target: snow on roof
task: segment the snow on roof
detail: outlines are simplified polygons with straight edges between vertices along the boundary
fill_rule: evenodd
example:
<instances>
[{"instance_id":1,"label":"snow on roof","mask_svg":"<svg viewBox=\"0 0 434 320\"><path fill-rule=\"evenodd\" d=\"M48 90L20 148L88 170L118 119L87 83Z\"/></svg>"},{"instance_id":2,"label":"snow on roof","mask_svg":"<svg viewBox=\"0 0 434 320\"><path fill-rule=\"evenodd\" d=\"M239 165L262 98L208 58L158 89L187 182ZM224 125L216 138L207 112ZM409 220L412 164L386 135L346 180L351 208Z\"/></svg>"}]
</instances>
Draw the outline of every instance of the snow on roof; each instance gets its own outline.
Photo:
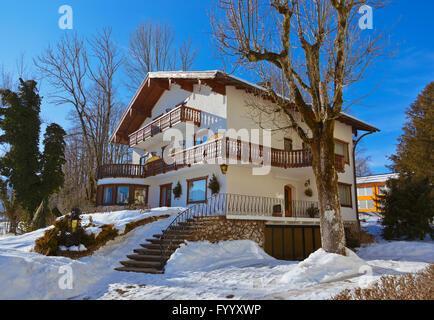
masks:
<instances>
[{"instance_id":1,"label":"snow on roof","mask_svg":"<svg viewBox=\"0 0 434 320\"><path fill-rule=\"evenodd\" d=\"M362 184L375 183L379 183L386 182L390 179L395 179L399 177L399 175L395 173L391 173L393 174L387 174L375 175L363 177L358 177L357 179L357 183L358 185Z\"/></svg>"}]
</instances>

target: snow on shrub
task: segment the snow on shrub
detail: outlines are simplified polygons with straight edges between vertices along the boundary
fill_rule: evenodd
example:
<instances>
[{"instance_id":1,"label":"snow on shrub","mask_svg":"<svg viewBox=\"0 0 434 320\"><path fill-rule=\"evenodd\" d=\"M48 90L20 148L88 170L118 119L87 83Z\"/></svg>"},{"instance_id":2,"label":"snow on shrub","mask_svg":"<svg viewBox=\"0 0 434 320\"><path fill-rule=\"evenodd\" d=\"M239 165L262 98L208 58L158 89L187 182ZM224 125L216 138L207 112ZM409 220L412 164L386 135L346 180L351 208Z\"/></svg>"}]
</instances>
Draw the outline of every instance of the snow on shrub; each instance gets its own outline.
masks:
<instances>
[{"instance_id":1,"label":"snow on shrub","mask_svg":"<svg viewBox=\"0 0 434 320\"><path fill-rule=\"evenodd\" d=\"M88 250L71 250L72 245L68 239L70 229L69 216L62 217L56 221L53 228L45 231L44 236L35 240L35 252L48 256L66 256L75 259L90 255L110 241L127 234L136 228L159 220L167 218L172 214L180 212L183 208L159 208L146 213L138 210L132 211L121 211L109 213L104 213L86 214L82 215L81 227L77 231L80 244Z\"/></svg>"}]
</instances>

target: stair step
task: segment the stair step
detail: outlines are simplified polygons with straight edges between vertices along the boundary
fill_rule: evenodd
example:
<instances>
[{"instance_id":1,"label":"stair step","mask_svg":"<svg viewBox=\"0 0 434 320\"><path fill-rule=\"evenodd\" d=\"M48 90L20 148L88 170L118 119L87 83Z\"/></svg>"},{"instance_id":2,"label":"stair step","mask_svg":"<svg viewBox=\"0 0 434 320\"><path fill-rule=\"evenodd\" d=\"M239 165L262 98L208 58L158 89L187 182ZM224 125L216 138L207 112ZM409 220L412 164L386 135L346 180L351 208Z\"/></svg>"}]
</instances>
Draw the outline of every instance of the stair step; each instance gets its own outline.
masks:
<instances>
[{"instance_id":1,"label":"stair step","mask_svg":"<svg viewBox=\"0 0 434 320\"><path fill-rule=\"evenodd\" d=\"M130 260L126 261L122 261L119 263L126 267L131 267L146 268L150 268L161 269L161 262L143 261Z\"/></svg>"},{"instance_id":2,"label":"stair step","mask_svg":"<svg viewBox=\"0 0 434 320\"><path fill-rule=\"evenodd\" d=\"M152 236L155 238L160 238L163 236L161 234L157 234Z\"/></svg>"},{"instance_id":3,"label":"stair step","mask_svg":"<svg viewBox=\"0 0 434 320\"><path fill-rule=\"evenodd\" d=\"M134 252L138 254L145 255L147 255L160 256L161 252L160 250L143 249L134 249Z\"/></svg>"},{"instance_id":4,"label":"stair step","mask_svg":"<svg viewBox=\"0 0 434 320\"><path fill-rule=\"evenodd\" d=\"M169 239L163 239L165 240L157 239L146 239L146 241L150 242L152 244L156 244L160 245L161 243L166 244L170 242L180 244L184 242L185 240L182 238L171 238Z\"/></svg>"},{"instance_id":5,"label":"stair step","mask_svg":"<svg viewBox=\"0 0 434 320\"><path fill-rule=\"evenodd\" d=\"M134 254L130 254L132 255L127 255L127 258L138 261L145 261L160 262L161 260L161 256L157 255L150 255Z\"/></svg>"},{"instance_id":6,"label":"stair step","mask_svg":"<svg viewBox=\"0 0 434 320\"><path fill-rule=\"evenodd\" d=\"M160 244L140 244L140 246L146 249L150 249L155 250L153 249L157 250L160 250L161 247Z\"/></svg>"},{"instance_id":7,"label":"stair step","mask_svg":"<svg viewBox=\"0 0 434 320\"><path fill-rule=\"evenodd\" d=\"M163 274L164 272L165 271L153 268L143 268L125 267L119 267L114 269L114 270L124 272L131 272L140 273L157 274Z\"/></svg>"}]
</instances>

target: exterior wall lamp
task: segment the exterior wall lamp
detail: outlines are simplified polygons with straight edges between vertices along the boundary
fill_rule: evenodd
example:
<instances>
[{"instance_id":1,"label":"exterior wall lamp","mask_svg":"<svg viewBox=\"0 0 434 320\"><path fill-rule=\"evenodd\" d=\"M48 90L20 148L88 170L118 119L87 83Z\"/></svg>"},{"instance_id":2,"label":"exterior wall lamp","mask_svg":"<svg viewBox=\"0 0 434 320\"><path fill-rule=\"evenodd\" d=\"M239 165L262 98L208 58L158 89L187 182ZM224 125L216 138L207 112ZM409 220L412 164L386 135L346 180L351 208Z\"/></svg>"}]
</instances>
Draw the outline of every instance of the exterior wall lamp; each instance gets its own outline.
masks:
<instances>
[{"instance_id":1,"label":"exterior wall lamp","mask_svg":"<svg viewBox=\"0 0 434 320\"><path fill-rule=\"evenodd\" d=\"M225 175L226 175L228 170L228 165L226 164L224 164L220 166L222 174Z\"/></svg>"}]
</instances>

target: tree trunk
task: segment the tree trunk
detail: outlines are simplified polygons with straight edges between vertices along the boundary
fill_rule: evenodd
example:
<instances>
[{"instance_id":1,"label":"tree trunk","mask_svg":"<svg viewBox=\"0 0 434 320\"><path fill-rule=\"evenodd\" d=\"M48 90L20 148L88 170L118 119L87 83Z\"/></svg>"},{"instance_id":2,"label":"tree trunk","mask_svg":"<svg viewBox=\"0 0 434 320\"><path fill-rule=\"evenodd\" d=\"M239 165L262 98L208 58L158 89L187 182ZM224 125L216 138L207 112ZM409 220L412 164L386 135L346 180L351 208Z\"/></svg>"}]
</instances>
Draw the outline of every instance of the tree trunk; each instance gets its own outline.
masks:
<instances>
[{"instance_id":1,"label":"tree trunk","mask_svg":"<svg viewBox=\"0 0 434 320\"><path fill-rule=\"evenodd\" d=\"M313 157L313 169L316 177L316 181L318 189L319 206L320 212L320 221L322 244L323 249L327 252L345 255L345 236L338 190L338 177L335 168L334 131L334 123L327 122L314 132L314 141L311 146Z\"/></svg>"}]
</instances>

